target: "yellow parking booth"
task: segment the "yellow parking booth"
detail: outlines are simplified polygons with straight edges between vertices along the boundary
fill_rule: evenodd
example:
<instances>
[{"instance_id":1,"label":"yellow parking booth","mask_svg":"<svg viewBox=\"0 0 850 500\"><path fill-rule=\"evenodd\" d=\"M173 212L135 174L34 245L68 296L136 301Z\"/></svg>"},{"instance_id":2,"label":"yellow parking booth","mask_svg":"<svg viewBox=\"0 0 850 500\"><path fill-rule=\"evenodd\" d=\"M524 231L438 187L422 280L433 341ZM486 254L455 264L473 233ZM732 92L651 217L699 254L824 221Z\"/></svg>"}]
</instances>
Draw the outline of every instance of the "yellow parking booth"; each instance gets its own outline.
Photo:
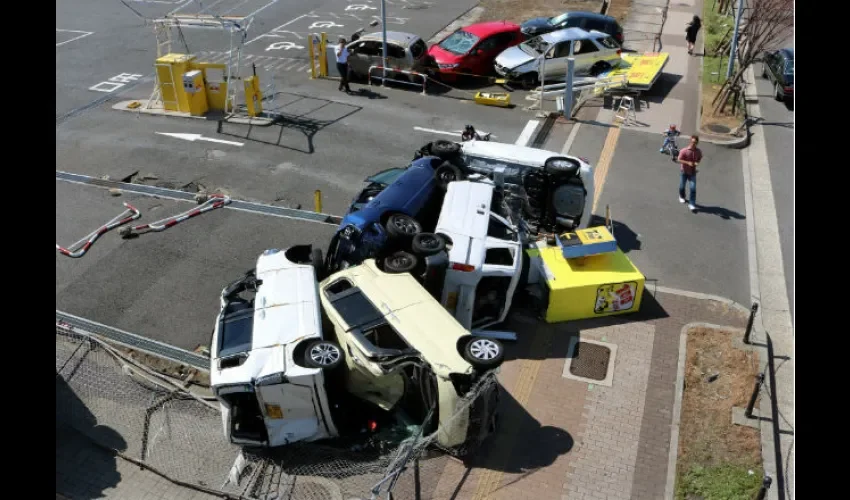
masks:
<instances>
[{"instance_id":1,"label":"yellow parking booth","mask_svg":"<svg viewBox=\"0 0 850 500\"><path fill-rule=\"evenodd\" d=\"M195 56L183 54L170 53L155 60L155 69L164 109L170 111L174 111L189 112L189 103L184 88L182 79L184 74L192 69L190 64L195 58Z\"/></svg>"},{"instance_id":2,"label":"yellow parking booth","mask_svg":"<svg viewBox=\"0 0 850 500\"><path fill-rule=\"evenodd\" d=\"M187 111L193 116L202 116L209 110L207 99L203 72L200 70L187 71L183 76L183 87L188 107Z\"/></svg>"},{"instance_id":3,"label":"yellow parking booth","mask_svg":"<svg viewBox=\"0 0 850 500\"><path fill-rule=\"evenodd\" d=\"M260 87L259 80L257 76L246 77L243 81L244 83L246 105L249 116L259 116L262 112L262 93Z\"/></svg>"},{"instance_id":4,"label":"yellow parking booth","mask_svg":"<svg viewBox=\"0 0 850 500\"><path fill-rule=\"evenodd\" d=\"M625 254L618 247L615 251L577 258L565 258L561 247L553 246L527 250L533 264L537 266L545 311L545 322L550 323L637 312L640 307L646 279Z\"/></svg>"}]
</instances>

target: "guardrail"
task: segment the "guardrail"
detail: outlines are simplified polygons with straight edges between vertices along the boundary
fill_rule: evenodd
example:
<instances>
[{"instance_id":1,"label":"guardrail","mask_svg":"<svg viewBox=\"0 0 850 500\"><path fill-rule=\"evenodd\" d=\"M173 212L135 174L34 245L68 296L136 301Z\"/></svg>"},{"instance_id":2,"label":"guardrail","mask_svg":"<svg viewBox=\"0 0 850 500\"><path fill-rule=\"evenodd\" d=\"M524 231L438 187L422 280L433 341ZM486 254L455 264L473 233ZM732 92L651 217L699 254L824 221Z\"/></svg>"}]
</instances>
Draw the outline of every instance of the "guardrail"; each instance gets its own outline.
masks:
<instances>
[{"instance_id":1,"label":"guardrail","mask_svg":"<svg viewBox=\"0 0 850 500\"><path fill-rule=\"evenodd\" d=\"M370 66L368 73L368 77L369 85L372 86L372 72L376 69L385 70L388 72L398 73L415 76L422 78L422 83L418 84L412 81L409 81L391 78L385 76L377 77L381 79L383 84L386 80L409 85L421 85L422 89L422 95L426 94L427 83L428 79L427 75L417 72L409 70L405 70L380 66Z\"/></svg>"}]
</instances>

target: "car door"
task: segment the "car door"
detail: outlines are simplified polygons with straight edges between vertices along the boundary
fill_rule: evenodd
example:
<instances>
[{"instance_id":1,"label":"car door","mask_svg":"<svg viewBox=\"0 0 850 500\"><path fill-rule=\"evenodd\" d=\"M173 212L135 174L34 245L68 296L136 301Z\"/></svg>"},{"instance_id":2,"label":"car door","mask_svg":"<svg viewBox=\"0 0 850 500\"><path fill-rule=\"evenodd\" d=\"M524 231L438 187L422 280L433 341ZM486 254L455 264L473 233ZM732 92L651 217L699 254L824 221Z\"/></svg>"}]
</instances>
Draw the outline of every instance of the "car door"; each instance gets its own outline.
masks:
<instances>
[{"instance_id":1,"label":"car door","mask_svg":"<svg viewBox=\"0 0 850 500\"><path fill-rule=\"evenodd\" d=\"M573 42L568 40L556 44L547 51L544 64L545 64L544 72L546 77L563 78L566 76L567 59L571 54Z\"/></svg>"},{"instance_id":2,"label":"car door","mask_svg":"<svg viewBox=\"0 0 850 500\"><path fill-rule=\"evenodd\" d=\"M578 40L573 43L573 56L575 59L575 73L584 73L588 71L602 58L602 54L592 39L586 39L584 40Z\"/></svg>"},{"instance_id":3,"label":"car door","mask_svg":"<svg viewBox=\"0 0 850 500\"><path fill-rule=\"evenodd\" d=\"M405 70L412 70L412 57L408 57L408 54L405 48L398 44L388 41L387 44L387 64L388 68L397 68ZM381 65L381 57L379 56L378 61L375 65Z\"/></svg>"},{"instance_id":4,"label":"car door","mask_svg":"<svg viewBox=\"0 0 850 500\"><path fill-rule=\"evenodd\" d=\"M763 72L765 77L772 83L775 82L776 76L776 67L777 53L772 52L766 54L763 64L764 68Z\"/></svg>"},{"instance_id":5,"label":"car door","mask_svg":"<svg viewBox=\"0 0 850 500\"><path fill-rule=\"evenodd\" d=\"M492 68L493 61L504 49L508 47L513 38L513 33L497 33L480 41L470 52L469 57L468 69L473 73L483 75L488 74Z\"/></svg>"},{"instance_id":6,"label":"car door","mask_svg":"<svg viewBox=\"0 0 850 500\"><path fill-rule=\"evenodd\" d=\"M374 64L375 57L380 62L380 54L381 46L380 42L374 41L358 41L349 45L349 56L348 61L350 70L358 75L367 76L369 67Z\"/></svg>"}]
</instances>

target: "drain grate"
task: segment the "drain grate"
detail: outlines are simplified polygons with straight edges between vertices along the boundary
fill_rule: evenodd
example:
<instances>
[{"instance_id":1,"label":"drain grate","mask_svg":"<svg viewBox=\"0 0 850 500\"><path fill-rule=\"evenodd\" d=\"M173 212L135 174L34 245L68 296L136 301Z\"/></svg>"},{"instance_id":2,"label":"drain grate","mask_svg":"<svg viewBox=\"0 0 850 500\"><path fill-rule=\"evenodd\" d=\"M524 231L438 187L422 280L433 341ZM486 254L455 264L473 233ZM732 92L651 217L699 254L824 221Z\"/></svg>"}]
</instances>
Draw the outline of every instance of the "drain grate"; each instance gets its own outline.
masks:
<instances>
[{"instance_id":1,"label":"drain grate","mask_svg":"<svg viewBox=\"0 0 850 500\"><path fill-rule=\"evenodd\" d=\"M573 376L600 381L605 380L608 374L611 350L607 347L601 345L584 342L579 342L575 347L573 356L569 367L569 371Z\"/></svg>"},{"instance_id":2,"label":"drain grate","mask_svg":"<svg viewBox=\"0 0 850 500\"><path fill-rule=\"evenodd\" d=\"M731 133L731 128L728 127L720 124L709 124L705 126L707 128L713 132L722 134L726 134Z\"/></svg>"}]
</instances>

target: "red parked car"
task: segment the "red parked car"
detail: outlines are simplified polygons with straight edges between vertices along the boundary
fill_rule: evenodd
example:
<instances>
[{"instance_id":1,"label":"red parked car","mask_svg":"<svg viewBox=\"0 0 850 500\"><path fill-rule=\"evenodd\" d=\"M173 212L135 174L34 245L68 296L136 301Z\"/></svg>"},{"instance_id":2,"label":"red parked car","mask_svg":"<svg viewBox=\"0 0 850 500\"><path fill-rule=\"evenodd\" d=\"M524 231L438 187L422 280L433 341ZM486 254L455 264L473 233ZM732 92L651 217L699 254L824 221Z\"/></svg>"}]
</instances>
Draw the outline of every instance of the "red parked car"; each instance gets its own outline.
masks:
<instances>
[{"instance_id":1,"label":"red parked car","mask_svg":"<svg viewBox=\"0 0 850 500\"><path fill-rule=\"evenodd\" d=\"M451 79L455 78L458 73L468 73L478 75L490 75L493 71L493 60L504 50L522 42L525 38L520 29L520 25L505 21L495 21L475 24L459 29L438 43L431 46L428 51L428 55L433 59L432 64L439 75Z\"/></svg>"}]
</instances>

